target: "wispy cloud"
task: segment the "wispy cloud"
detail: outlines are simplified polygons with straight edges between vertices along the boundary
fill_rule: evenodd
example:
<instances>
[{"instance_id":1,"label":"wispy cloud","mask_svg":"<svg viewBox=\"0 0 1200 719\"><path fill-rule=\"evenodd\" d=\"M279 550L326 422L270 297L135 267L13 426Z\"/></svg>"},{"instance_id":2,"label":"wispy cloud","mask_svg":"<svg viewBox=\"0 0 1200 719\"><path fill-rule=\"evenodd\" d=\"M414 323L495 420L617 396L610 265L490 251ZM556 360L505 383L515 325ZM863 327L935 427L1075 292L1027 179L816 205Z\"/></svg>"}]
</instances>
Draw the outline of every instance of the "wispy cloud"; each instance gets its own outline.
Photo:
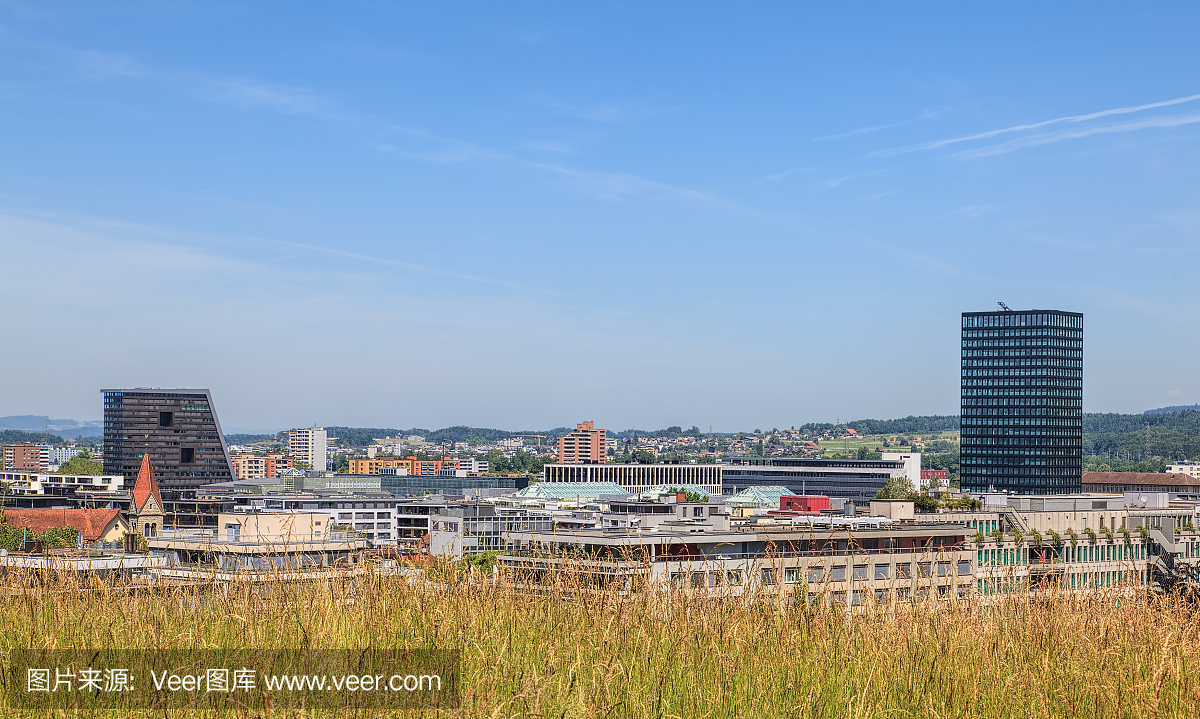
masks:
<instances>
[{"instance_id":1,"label":"wispy cloud","mask_svg":"<svg viewBox=\"0 0 1200 719\"><path fill-rule=\"evenodd\" d=\"M326 98L310 89L297 86L274 85L257 80L245 78L235 79L212 79L202 80L197 89L208 100L227 103L240 107L264 107L291 114L328 116L335 114L333 104Z\"/></svg>"},{"instance_id":2,"label":"wispy cloud","mask_svg":"<svg viewBox=\"0 0 1200 719\"><path fill-rule=\"evenodd\" d=\"M1025 148L1048 144L1065 140L1078 139L1100 134L1133 132L1145 129L1174 127L1200 123L1200 111L1191 113L1156 117L1130 122L1104 124L1075 130L1066 130L1048 133L1041 133L1030 136L971 150L966 150L953 154L957 158L970 159L998 155Z\"/></svg>"},{"instance_id":3,"label":"wispy cloud","mask_svg":"<svg viewBox=\"0 0 1200 719\"><path fill-rule=\"evenodd\" d=\"M780 172L767 175L758 180L753 184L759 184L765 182L776 182L784 180L796 174L812 172L820 168L818 166L794 168Z\"/></svg>"},{"instance_id":4,"label":"wispy cloud","mask_svg":"<svg viewBox=\"0 0 1200 719\"><path fill-rule=\"evenodd\" d=\"M495 162L569 178L595 196L609 198L675 199L744 211L748 208L703 192L646 179L631 173L582 170L525 158L514 152L495 149L477 143L398 123L387 118L348 108L334 98L308 87L274 83L251 77L215 77L201 73L149 67L125 56L57 48L66 55L79 73L88 79L119 76L138 77L178 87L206 102L219 103L242 109L261 109L343 125L363 134L376 150L431 164ZM589 105L573 105L551 100L541 100L543 104L562 114L598 122L619 123L660 112L660 108L641 103L604 103ZM543 147L539 150L564 151L564 146Z\"/></svg>"},{"instance_id":5,"label":"wispy cloud","mask_svg":"<svg viewBox=\"0 0 1200 719\"><path fill-rule=\"evenodd\" d=\"M917 116L910 119L888 124L863 127L846 132L813 138L813 142L821 142L832 141L906 125L935 117L942 112L938 110L927 109Z\"/></svg>"},{"instance_id":6,"label":"wispy cloud","mask_svg":"<svg viewBox=\"0 0 1200 719\"><path fill-rule=\"evenodd\" d=\"M529 167L569 178L591 194L608 199L623 199L633 197L682 200L742 211L750 210L743 206L703 192L646 179L631 173L615 172L598 172L575 169L547 163L529 163Z\"/></svg>"},{"instance_id":7,"label":"wispy cloud","mask_svg":"<svg viewBox=\"0 0 1200 719\"><path fill-rule=\"evenodd\" d=\"M1111 116L1134 113L1196 101L1200 99L1200 93L1173 99L1140 105L1115 108L1091 113L1061 117L1034 123L1022 124L974 134L931 141L903 147L879 151L871 154L881 156L935 149L956 144L986 139L1006 134L1031 131L1058 124L1086 122ZM1141 129L1141 127L1164 126L1170 125L1148 125L1136 127L1130 125L1130 129ZM1046 133L1035 137L1056 136L1060 133ZM1058 139L1068 139L1075 136L1067 134ZM1098 130L1086 134L1094 134L1105 130ZM1100 127L1118 127L1116 124Z\"/></svg>"},{"instance_id":8,"label":"wispy cloud","mask_svg":"<svg viewBox=\"0 0 1200 719\"><path fill-rule=\"evenodd\" d=\"M548 98L541 98L535 101L559 115L598 123L613 124L621 124L661 113L664 109L642 102L607 102L584 104L574 104Z\"/></svg>"},{"instance_id":9,"label":"wispy cloud","mask_svg":"<svg viewBox=\"0 0 1200 719\"><path fill-rule=\"evenodd\" d=\"M960 207L943 215L942 219L953 217L965 217L973 219L990 213L1002 208L1002 205L996 204L987 204L983 205L970 205Z\"/></svg>"},{"instance_id":10,"label":"wispy cloud","mask_svg":"<svg viewBox=\"0 0 1200 719\"><path fill-rule=\"evenodd\" d=\"M889 196L899 194L900 190L894 190L890 191L887 191L875 194L855 200L854 202L867 202L883 198Z\"/></svg>"},{"instance_id":11,"label":"wispy cloud","mask_svg":"<svg viewBox=\"0 0 1200 719\"><path fill-rule=\"evenodd\" d=\"M880 174L885 171L881 169L865 172L852 174L826 180L822 183L825 187L832 188L836 188L849 181L860 178Z\"/></svg>"}]
</instances>

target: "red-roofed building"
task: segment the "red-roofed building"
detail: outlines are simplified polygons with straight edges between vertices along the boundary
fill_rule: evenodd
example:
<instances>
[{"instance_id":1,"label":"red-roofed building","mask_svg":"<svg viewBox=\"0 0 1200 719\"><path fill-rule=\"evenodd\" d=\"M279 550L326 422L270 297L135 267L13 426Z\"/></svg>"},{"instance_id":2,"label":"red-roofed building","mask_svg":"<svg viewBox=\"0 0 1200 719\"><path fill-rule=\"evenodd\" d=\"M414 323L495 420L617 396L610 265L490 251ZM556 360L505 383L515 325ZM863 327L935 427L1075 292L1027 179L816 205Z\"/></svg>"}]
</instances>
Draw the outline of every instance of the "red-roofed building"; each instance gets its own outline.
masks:
<instances>
[{"instance_id":1,"label":"red-roofed building","mask_svg":"<svg viewBox=\"0 0 1200 719\"><path fill-rule=\"evenodd\" d=\"M86 543L121 541L124 535L130 531L130 524L119 509L4 509L5 520L8 526L40 534L57 527L71 527L77 530Z\"/></svg>"},{"instance_id":2,"label":"red-roofed building","mask_svg":"<svg viewBox=\"0 0 1200 719\"><path fill-rule=\"evenodd\" d=\"M163 505L148 453L143 459L132 490L132 499L129 511L129 518L132 531L145 537L155 537L162 526L164 515Z\"/></svg>"}]
</instances>

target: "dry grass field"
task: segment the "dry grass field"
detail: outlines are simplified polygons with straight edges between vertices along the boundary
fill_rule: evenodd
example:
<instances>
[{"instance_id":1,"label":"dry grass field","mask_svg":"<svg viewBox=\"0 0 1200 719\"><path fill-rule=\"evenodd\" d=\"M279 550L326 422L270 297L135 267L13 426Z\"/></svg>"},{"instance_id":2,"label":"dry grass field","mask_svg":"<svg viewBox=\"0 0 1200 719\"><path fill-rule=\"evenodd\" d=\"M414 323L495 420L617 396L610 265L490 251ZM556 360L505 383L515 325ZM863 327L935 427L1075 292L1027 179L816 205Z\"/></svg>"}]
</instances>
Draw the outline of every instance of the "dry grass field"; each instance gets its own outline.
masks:
<instances>
[{"instance_id":1,"label":"dry grass field","mask_svg":"<svg viewBox=\"0 0 1200 719\"><path fill-rule=\"evenodd\" d=\"M788 607L766 598L726 601L650 590L629 594L591 592L569 583L532 594L443 570L435 583L418 574L335 578L302 584L132 588L115 583L6 577L0 654L8 683L25 681L11 670L28 652L57 648L94 651L220 650L244 657L262 651L379 647L413 649L433 646L460 651L461 691L458 707L363 710L358 716L546 717L976 717L1022 719L1041 717L1189 717L1200 707L1200 622L1192 606L1133 593L1022 597L983 607L972 600L933 601L872 606L850 614L837 608ZM321 706L296 707L267 701L265 705L154 711L144 702L122 716L321 716ZM16 701L10 685L0 705L0 716L47 716ZM93 716L76 709L61 715Z\"/></svg>"}]
</instances>

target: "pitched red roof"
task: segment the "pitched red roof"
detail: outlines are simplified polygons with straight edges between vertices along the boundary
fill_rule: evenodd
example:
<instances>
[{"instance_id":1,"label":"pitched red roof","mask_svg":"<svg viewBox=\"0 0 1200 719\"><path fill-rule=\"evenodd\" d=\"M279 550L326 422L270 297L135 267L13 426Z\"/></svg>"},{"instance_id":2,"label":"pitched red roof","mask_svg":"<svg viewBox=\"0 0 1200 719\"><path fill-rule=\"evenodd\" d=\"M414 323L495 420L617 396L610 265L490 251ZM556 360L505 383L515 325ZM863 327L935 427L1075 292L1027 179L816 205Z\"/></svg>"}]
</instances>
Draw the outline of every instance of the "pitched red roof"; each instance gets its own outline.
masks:
<instances>
[{"instance_id":1,"label":"pitched red roof","mask_svg":"<svg viewBox=\"0 0 1200 719\"><path fill-rule=\"evenodd\" d=\"M42 533L55 527L72 527L79 531L85 541L93 542L100 538L108 527L116 520L121 513L119 509L4 509L5 522L11 527L28 529L32 532Z\"/></svg>"},{"instance_id":2,"label":"pitched red roof","mask_svg":"<svg viewBox=\"0 0 1200 719\"><path fill-rule=\"evenodd\" d=\"M145 454L132 490L133 500L133 511L138 512L142 510L151 495L155 498L157 505L161 510L163 505L156 480L150 463L149 454Z\"/></svg>"},{"instance_id":3,"label":"pitched red roof","mask_svg":"<svg viewBox=\"0 0 1200 719\"><path fill-rule=\"evenodd\" d=\"M1200 486L1200 480L1187 474L1177 473L1122 472L1082 472L1082 485L1139 485L1162 486Z\"/></svg>"}]
</instances>

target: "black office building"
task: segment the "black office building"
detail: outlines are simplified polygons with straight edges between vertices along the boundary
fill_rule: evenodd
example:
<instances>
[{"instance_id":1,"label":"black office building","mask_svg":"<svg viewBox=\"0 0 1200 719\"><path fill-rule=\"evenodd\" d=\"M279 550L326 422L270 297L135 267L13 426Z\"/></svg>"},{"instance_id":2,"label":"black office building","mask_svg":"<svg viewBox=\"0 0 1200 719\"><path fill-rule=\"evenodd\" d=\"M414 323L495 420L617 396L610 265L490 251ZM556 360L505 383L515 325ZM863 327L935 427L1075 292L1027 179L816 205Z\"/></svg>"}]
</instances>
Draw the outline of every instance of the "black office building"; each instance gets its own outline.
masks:
<instances>
[{"instance_id":1,"label":"black office building","mask_svg":"<svg viewBox=\"0 0 1200 719\"><path fill-rule=\"evenodd\" d=\"M174 499L203 485L231 481L234 477L231 461L209 391L205 389L177 389L137 388L102 390L104 409L103 462L105 474L121 474L131 479L136 476L143 454L149 454L154 473L164 499Z\"/></svg>"},{"instance_id":2,"label":"black office building","mask_svg":"<svg viewBox=\"0 0 1200 719\"><path fill-rule=\"evenodd\" d=\"M1082 444L1083 314L1050 310L1003 311L962 314L960 483L963 490L972 492L1009 491L1020 494L1060 494L1081 492Z\"/></svg>"}]
</instances>

